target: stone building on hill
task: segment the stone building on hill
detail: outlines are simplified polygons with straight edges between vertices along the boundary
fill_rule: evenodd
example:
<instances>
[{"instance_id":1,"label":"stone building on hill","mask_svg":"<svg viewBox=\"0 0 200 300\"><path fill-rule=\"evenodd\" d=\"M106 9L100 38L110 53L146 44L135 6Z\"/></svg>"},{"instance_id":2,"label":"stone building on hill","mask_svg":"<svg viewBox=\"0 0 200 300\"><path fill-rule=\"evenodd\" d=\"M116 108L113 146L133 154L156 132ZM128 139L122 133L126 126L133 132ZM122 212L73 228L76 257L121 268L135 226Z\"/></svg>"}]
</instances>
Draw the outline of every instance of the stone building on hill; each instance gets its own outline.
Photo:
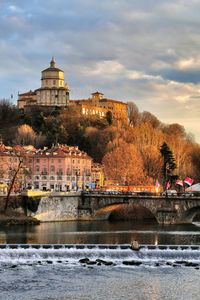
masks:
<instances>
[{"instance_id":1,"label":"stone building on hill","mask_svg":"<svg viewBox=\"0 0 200 300\"><path fill-rule=\"evenodd\" d=\"M112 115L112 118L117 119L123 119L127 120L128 112L127 113L128 108L127 104L121 101L111 99L107 98L101 93L97 91L97 92L91 94L92 97L87 99L75 100L70 100L70 105L74 105L78 108L82 115L97 115L101 118L106 116L109 111Z\"/></svg>"},{"instance_id":2,"label":"stone building on hill","mask_svg":"<svg viewBox=\"0 0 200 300\"><path fill-rule=\"evenodd\" d=\"M76 107L82 115L89 115L87 116L96 115L102 118L107 117L108 112L112 113L111 114L111 118L118 119L128 120L127 104L121 101L107 98L101 93L97 91L97 92L92 93L90 98L86 99L74 100L70 100L69 90L69 86L65 82L64 71L56 67L56 63L53 57L51 61L49 67L45 69L41 72L41 87L33 91L29 91L18 95L18 108L24 110L31 110L35 106L39 107L44 110L52 109L56 107L65 108L70 105Z\"/></svg>"},{"instance_id":3,"label":"stone building on hill","mask_svg":"<svg viewBox=\"0 0 200 300\"><path fill-rule=\"evenodd\" d=\"M69 99L69 87L65 82L64 75L64 71L56 67L56 63L53 57L50 63L50 66L41 72L41 87L37 89L33 92L32 91L25 93L19 94L18 101L18 108L24 109L28 106L37 105L42 107L43 106L48 107L46 106L53 107L63 107L67 106Z\"/></svg>"}]
</instances>

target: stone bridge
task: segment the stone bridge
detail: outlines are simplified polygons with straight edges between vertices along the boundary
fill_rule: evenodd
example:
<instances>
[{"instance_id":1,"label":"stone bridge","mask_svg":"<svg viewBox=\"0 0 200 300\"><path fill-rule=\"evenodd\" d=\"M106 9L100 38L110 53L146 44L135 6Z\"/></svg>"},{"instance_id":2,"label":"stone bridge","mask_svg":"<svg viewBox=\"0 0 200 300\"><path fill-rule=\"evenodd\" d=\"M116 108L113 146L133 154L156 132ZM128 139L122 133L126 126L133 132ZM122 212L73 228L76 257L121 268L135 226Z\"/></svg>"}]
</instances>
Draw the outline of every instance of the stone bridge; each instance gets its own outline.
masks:
<instances>
[{"instance_id":1,"label":"stone bridge","mask_svg":"<svg viewBox=\"0 0 200 300\"><path fill-rule=\"evenodd\" d=\"M85 211L86 214L90 215L92 219L108 219L110 214L114 210L118 207L125 204L133 204L138 206L143 207L150 211L156 219L158 223L163 224L170 224L191 223L196 215L196 214L200 213L200 197L192 197L188 198L184 197L174 197L152 196L138 196L126 194L116 194L118 195L105 194L83 193L78 205L78 210L83 213Z\"/></svg>"}]
</instances>

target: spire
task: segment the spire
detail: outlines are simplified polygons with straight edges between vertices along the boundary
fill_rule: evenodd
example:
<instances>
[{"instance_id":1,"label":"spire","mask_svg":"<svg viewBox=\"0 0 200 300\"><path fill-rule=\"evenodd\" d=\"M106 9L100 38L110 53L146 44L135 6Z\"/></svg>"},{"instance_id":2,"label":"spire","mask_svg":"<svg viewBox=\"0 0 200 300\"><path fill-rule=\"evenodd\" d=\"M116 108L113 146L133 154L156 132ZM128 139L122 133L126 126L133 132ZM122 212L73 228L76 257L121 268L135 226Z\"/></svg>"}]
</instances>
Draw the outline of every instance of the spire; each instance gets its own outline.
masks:
<instances>
[{"instance_id":1,"label":"spire","mask_svg":"<svg viewBox=\"0 0 200 300\"><path fill-rule=\"evenodd\" d=\"M52 59L50 63L50 67L54 68L55 66L55 62L56 64L54 57L52 57Z\"/></svg>"}]
</instances>

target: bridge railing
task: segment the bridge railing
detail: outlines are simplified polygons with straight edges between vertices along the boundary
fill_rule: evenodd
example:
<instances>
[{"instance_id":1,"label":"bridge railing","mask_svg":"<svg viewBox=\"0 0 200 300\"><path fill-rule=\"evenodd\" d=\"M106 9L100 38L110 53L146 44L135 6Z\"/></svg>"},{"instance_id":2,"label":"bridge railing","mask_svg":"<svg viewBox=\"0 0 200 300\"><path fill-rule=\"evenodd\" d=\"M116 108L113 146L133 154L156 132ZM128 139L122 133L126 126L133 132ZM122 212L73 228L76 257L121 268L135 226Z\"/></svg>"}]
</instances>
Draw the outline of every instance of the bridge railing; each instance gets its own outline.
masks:
<instances>
[{"instance_id":1,"label":"bridge railing","mask_svg":"<svg viewBox=\"0 0 200 300\"><path fill-rule=\"evenodd\" d=\"M81 195L86 196L120 196L124 197L125 196L137 198L143 198L141 197L150 198L161 198L165 199L176 198L181 199L196 198L200 198L200 193L180 193L169 195L164 195L161 193L140 192L127 192L109 191L82 191Z\"/></svg>"}]
</instances>

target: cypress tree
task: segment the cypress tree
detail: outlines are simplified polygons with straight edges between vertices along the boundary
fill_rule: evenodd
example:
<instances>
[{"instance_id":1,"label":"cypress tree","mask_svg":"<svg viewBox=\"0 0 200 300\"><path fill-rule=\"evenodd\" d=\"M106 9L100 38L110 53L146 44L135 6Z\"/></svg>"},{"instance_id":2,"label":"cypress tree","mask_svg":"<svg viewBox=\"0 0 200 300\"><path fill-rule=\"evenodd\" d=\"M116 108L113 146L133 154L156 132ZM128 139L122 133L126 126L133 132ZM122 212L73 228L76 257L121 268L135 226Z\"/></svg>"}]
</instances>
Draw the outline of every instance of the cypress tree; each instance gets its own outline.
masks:
<instances>
[{"instance_id":1,"label":"cypress tree","mask_svg":"<svg viewBox=\"0 0 200 300\"><path fill-rule=\"evenodd\" d=\"M163 188L165 188L166 184L167 181L170 180L170 183L173 175L173 172L176 168L176 164L173 153L170 149L166 142L164 142L161 147L160 150L160 152L163 158L162 174L163 176Z\"/></svg>"}]
</instances>

